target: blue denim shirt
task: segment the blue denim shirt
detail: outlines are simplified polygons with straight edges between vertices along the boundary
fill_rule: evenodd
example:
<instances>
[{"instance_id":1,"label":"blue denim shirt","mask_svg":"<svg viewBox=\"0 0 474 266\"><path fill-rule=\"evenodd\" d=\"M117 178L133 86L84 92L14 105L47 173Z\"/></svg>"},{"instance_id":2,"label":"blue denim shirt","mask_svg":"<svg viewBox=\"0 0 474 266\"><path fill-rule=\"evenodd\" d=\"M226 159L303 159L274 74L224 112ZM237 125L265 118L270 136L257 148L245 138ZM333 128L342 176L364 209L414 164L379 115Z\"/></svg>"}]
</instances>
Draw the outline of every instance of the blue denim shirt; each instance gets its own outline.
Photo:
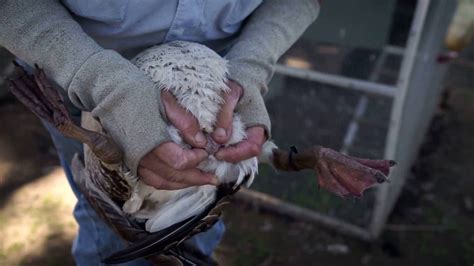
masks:
<instances>
[{"instance_id":1,"label":"blue denim shirt","mask_svg":"<svg viewBox=\"0 0 474 266\"><path fill-rule=\"evenodd\" d=\"M145 48L155 44L177 40L186 40L205 44L217 51L221 51L238 32L245 19L260 5L263 0L79 0L62 0L63 4L68 8L76 20L81 24L82 28L102 46L106 48L115 50L128 57L132 57Z\"/></svg>"}]
</instances>

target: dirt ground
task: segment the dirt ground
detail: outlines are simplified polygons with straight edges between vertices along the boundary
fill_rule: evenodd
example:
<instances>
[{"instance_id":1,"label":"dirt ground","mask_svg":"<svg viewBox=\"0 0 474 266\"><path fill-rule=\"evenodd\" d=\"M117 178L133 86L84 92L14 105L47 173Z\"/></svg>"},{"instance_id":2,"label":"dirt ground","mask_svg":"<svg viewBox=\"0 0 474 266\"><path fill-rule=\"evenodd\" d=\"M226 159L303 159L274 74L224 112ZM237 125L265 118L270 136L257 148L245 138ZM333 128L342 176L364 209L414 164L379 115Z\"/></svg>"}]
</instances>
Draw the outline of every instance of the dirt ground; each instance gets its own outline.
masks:
<instances>
[{"instance_id":1,"label":"dirt ground","mask_svg":"<svg viewBox=\"0 0 474 266\"><path fill-rule=\"evenodd\" d=\"M77 226L71 214L75 198L68 186L63 171L58 165L54 149L47 133L42 127L38 119L22 106L15 102L3 101L0 105L0 120L2 124L0 132L0 265L73 265L73 260L69 254L72 240L77 230Z\"/></svg>"},{"instance_id":2,"label":"dirt ground","mask_svg":"<svg viewBox=\"0 0 474 266\"><path fill-rule=\"evenodd\" d=\"M383 234L377 243L369 244L338 235L314 224L304 223L262 212L254 207L236 203L227 210L225 216L228 228L223 243L215 253L221 265L474 265L474 137L474 86L472 79L474 68L472 61L466 60L452 66L448 76L455 72L463 81L447 81L445 99L440 105L406 186ZM70 253L71 244L77 229L71 214L75 199L59 166L49 137L36 118L14 100L7 98L0 102L0 221L0 265L74 265Z\"/></svg>"}]
</instances>

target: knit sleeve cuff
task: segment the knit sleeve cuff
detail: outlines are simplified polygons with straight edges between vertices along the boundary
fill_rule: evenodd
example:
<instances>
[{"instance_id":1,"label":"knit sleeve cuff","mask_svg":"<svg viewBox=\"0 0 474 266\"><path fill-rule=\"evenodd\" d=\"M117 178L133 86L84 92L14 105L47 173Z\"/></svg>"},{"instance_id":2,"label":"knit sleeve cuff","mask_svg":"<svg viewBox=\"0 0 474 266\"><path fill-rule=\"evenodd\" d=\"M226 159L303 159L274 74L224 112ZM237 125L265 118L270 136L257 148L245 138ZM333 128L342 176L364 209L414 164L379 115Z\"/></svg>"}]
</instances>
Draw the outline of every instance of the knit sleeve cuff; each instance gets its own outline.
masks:
<instances>
[{"instance_id":1,"label":"knit sleeve cuff","mask_svg":"<svg viewBox=\"0 0 474 266\"><path fill-rule=\"evenodd\" d=\"M253 64L248 64L231 61L229 63L229 73L228 78L239 84L243 89L243 95L236 107L236 112L241 115L242 121L247 128L255 126L260 126L264 128L268 138L271 138L271 122L263 99L262 94L266 92L267 88L265 80L260 79L257 77L264 77L265 73L261 75L257 72L263 68L257 67Z\"/></svg>"},{"instance_id":2,"label":"knit sleeve cuff","mask_svg":"<svg viewBox=\"0 0 474 266\"><path fill-rule=\"evenodd\" d=\"M154 148L164 142L171 141L166 129L167 125L160 114L161 102L159 90L152 81L147 78L138 68L115 52L108 50L103 50L88 59L75 75L68 89L69 95L74 104L92 113L94 117L98 118L105 130L119 146L124 153L125 163L135 175L140 159Z\"/></svg>"}]
</instances>

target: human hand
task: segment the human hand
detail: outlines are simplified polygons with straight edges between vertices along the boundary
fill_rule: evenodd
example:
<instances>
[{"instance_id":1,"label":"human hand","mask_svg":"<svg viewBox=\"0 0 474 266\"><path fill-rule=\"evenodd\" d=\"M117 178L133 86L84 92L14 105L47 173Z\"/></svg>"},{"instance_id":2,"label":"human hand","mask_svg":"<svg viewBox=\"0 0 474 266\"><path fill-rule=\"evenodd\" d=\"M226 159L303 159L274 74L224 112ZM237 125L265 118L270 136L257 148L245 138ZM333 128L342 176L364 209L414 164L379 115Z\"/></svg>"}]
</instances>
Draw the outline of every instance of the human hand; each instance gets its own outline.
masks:
<instances>
[{"instance_id":1,"label":"human hand","mask_svg":"<svg viewBox=\"0 0 474 266\"><path fill-rule=\"evenodd\" d=\"M247 139L244 140L233 146L226 147L222 148L217 152L215 156L218 160L222 160L230 162L235 163L260 155L262 147L266 140L265 132L264 128L259 126L254 126L256 127L251 127L246 130L247 135Z\"/></svg>"},{"instance_id":2,"label":"human hand","mask_svg":"<svg viewBox=\"0 0 474 266\"><path fill-rule=\"evenodd\" d=\"M217 159L234 163L257 156L261 153L262 146L266 140L265 131L263 127L256 126L246 129L247 137L248 138L233 146L222 148L215 155ZM231 91L223 96L224 103L217 117L216 126L216 130L213 132L212 137L217 143L224 144L228 142L232 135L232 125L234 110L243 92L242 87L234 81L230 80L227 83Z\"/></svg>"},{"instance_id":3,"label":"human hand","mask_svg":"<svg viewBox=\"0 0 474 266\"><path fill-rule=\"evenodd\" d=\"M218 185L218 179L214 174L205 173L196 168L200 162L207 158L208 154L204 149L207 143L205 136L201 131L195 117L179 105L174 97L169 92L163 91L161 97L167 118L180 132L185 142L194 147L189 150L181 148L180 146L172 142L167 142L163 143L144 156L139 162L138 173L145 184L152 186L158 189L170 190L174 190L192 186L209 184Z\"/></svg>"}]
</instances>

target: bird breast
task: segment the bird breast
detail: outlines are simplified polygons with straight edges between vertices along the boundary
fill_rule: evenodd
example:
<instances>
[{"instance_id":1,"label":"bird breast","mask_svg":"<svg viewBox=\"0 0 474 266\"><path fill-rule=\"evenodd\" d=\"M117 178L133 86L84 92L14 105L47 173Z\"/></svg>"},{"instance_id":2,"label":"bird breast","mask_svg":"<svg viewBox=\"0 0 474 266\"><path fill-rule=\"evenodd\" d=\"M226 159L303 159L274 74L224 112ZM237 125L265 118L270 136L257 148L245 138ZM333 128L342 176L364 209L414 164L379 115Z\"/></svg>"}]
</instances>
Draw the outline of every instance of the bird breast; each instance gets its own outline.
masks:
<instances>
[{"instance_id":1,"label":"bird breast","mask_svg":"<svg viewBox=\"0 0 474 266\"><path fill-rule=\"evenodd\" d=\"M227 67L227 61L212 50L203 45L181 41L176 41L163 45L155 46L146 50L135 57L132 61L137 67L146 73L155 83L159 90L166 90L176 97L178 103L196 117L200 126L206 133L212 133L217 114L223 102L221 95L225 92L229 92L229 87L226 85L228 68Z\"/></svg>"},{"instance_id":2,"label":"bird breast","mask_svg":"<svg viewBox=\"0 0 474 266\"><path fill-rule=\"evenodd\" d=\"M190 112L196 117L201 128L209 137L214 128L217 115L223 102L221 95L229 91L226 78L228 70L226 60L207 47L196 43L178 41L152 47L139 54L131 61L140 69L155 83L158 90L168 90L176 99L178 104ZM123 206L123 210L138 219L146 220L146 229L151 232L158 231L201 212L215 200L216 187L209 185L191 187L170 191L158 190L145 184L139 180L128 179L133 191L130 197ZM249 186L258 170L258 163L255 157L236 163L237 164L217 160L211 151L209 157L198 166L202 171L215 174L221 183L230 183L239 185L245 181ZM246 138L245 128L239 116L234 114L232 126L233 126L231 138L225 145L235 144ZM168 125L168 132L173 142L187 149L192 148L184 142L178 130L172 125ZM216 151L219 147L208 137L211 146L208 150Z\"/></svg>"}]
</instances>

